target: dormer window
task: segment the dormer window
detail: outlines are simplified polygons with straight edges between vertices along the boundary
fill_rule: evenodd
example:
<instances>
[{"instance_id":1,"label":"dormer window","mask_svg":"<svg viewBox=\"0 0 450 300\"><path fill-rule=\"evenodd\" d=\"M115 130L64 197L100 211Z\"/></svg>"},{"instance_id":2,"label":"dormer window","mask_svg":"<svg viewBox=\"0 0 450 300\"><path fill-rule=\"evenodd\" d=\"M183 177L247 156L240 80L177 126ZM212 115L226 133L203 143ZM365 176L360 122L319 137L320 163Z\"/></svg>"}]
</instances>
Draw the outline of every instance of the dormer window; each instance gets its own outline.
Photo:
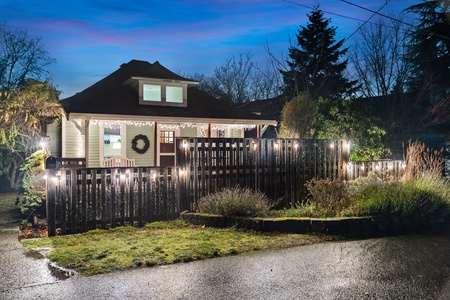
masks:
<instances>
[{"instance_id":1,"label":"dormer window","mask_svg":"<svg viewBox=\"0 0 450 300\"><path fill-rule=\"evenodd\" d=\"M140 104L149 105L177 106L186 107L187 105L187 88L188 84L184 82L171 81L161 80L139 80L139 100Z\"/></svg>"}]
</instances>

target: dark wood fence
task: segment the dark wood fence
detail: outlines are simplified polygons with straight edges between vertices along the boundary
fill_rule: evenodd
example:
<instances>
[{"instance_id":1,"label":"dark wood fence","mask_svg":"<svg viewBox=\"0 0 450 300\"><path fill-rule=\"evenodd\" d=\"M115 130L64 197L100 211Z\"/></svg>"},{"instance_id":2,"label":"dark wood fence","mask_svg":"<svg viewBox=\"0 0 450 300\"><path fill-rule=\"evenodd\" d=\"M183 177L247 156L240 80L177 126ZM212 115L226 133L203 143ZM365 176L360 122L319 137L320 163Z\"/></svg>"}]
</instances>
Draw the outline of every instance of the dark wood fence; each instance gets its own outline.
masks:
<instances>
[{"instance_id":1,"label":"dark wood fence","mask_svg":"<svg viewBox=\"0 0 450 300\"><path fill-rule=\"evenodd\" d=\"M300 199L304 196L305 190L304 183L313 178L347 178L349 155L349 142L342 140L309 140L287 139L239 139L221 138L217 139L195 138L187 138L185 139L177 139L177 165L185 174L186 181L185 194L192 205L203 196L217 191L224 187L240 186L262 191L274 201L280 201L282 205L287 205Z\"/></svg>"},{"instance_id":2,"label":"dark wood fence","mask_svg":"<svg viewBox=\"0 0 450 300\"><path fill-rule=\"evenodd\" d=\"M50 170L47 176L47 218L50 236L56 235L57 227L61 234L78 233L97 228L107 228L124 225L137 226L142 226L146 223L161 220L169 220L178 218L180 210L183 209L183 200L180 196L179 187L183 185L179 180L179 169L175 167L162 168L156 167L146 167L142 168L94 168Z\"/></svg>"},{"instance_id":3,"label":"dark wood fence","mask_svg":"<svg viewBox=\"0 0 450 300\"><path fill-rule=\"evenodd\" d=\"M278 139L182 138L176 140L177 167L84 168L84 160L76 159L63 163L55 170L48 170L47 187L47 218L50 236L55 235L57 230L62 234L83 232L97 228L107 228L124 225L141 226L149 222L176 219L181 211L194 209L196 202L203 196L217 191L225 187L239 186L261 191L274 201L279 201L281 206L287 206L302 199L306 192L304 184L312 178L329 178L352 179L366 175L371 171L376 173L382 178L399 176L404 166L402 161L358 162L349 162L350 146L347 140L310 140Z\"/></svg>"}]
</instances>

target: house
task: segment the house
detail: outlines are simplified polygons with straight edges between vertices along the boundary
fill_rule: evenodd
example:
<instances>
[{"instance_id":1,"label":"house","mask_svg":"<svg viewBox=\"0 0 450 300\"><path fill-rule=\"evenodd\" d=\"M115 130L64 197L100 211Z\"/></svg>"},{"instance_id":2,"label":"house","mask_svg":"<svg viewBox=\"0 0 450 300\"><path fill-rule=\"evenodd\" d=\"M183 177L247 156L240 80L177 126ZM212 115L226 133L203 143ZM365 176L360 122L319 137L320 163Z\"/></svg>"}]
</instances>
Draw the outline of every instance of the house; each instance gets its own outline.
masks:
<instances>
[{"instance_id":1,"label":"house","mask_svg":"<svg viewBox=\"0 0 450 300\"><path fill-rule=\"evenodd\" d=\"M53 124L47 129L50 140L49 150L53 156L67 158L86 158L86 167L133 166L171 166L175 164L175 137L234 137L239 138L248 137L249 130L253 129L255 137L260 137L268 126L277 124L274 120L231 107L197 88L198 82L178 75L167 69L158 62L151 63L144 61L133 60L121 65L119 69L81 92L60 101L66 116L59 124Z\"/></svg>"}]
</instances>

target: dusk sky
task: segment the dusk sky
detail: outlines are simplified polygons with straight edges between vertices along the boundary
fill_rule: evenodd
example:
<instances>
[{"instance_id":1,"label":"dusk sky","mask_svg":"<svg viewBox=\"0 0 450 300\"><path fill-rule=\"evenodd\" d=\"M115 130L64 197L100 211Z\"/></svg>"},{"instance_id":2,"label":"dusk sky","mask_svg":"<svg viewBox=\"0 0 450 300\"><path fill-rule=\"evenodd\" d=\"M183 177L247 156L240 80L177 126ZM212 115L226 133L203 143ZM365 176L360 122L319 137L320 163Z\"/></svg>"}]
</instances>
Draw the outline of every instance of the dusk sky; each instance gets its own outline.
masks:
<instances>
[{"instance_id":1,"label":"dusk sky","mask_svg":"<svg viewBox=\"0 0 450 300\"><path fill-rule=\"evenodd\" d=\"M232 55L237 56L241 53L251 53L254 61L263 65L268 57L265 48L266 44L276 56L286 55L289 44L289 39L294 37L300 25L306 25L307 15L313 6L319 4L326 17L332 19L332 25L337 27L338 39L346 38L352 34L360 24L370 17L372 13L338 0L319 1L301 0L284 1L280 0L257 0L163 1L83 0L72 1L56 0L26 0L14 1L0 0L0 21L9 27L27 30L29 35L41 37L45 48L56 63L48 67L53 82L62 93L60 98L63 99L81 91L116 70L122 64L134 59L144 60L152 63L157 61L174 72L212 74L213 70ZM380 12L385 14L398 13L421 0L391 0ZM350 1L375 12L387 2L382 0L362 1ZM351 46L357 36L356 34L346 43L347 47Z\"/></svg>"}]
</instances>

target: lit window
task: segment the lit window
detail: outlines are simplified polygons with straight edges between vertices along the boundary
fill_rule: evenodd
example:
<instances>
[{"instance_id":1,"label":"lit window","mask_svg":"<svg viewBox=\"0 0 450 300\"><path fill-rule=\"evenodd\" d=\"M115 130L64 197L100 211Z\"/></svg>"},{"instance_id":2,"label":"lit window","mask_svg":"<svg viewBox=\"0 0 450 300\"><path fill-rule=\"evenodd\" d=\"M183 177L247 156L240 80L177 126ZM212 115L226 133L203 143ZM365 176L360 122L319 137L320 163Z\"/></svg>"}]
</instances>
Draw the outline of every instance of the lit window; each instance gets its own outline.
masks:
<instances>
[{"instance_id":1,"label":"lit window","mask_svg":"<svg viewBox=\"0 0 450 300\"><path fill-rule=\"evenodd\" d=\"M174 132L170 131L161 131L160 134L160 143L174 143Z\"/></svg>"},{"instance_id":2,"label":"lit window","mask_svg":"<svg viewBox=\"0 0 450 300\"><path fill-rule=\"evenodd\" d=\"M183 103L183 91L182 87L167 86L166 89L166 102L177 103Z\"/></svg>"},{"instance_id":3,"label":"lit window","mask_svg":"<svg viewBox=\"0 0 450 300\"><path fill-rule=\"evenodd\" d=\"M161 102L161 86L157 85L143 84L143 100L146 101L156 101Z\"/></svg>"}]
</instances>

